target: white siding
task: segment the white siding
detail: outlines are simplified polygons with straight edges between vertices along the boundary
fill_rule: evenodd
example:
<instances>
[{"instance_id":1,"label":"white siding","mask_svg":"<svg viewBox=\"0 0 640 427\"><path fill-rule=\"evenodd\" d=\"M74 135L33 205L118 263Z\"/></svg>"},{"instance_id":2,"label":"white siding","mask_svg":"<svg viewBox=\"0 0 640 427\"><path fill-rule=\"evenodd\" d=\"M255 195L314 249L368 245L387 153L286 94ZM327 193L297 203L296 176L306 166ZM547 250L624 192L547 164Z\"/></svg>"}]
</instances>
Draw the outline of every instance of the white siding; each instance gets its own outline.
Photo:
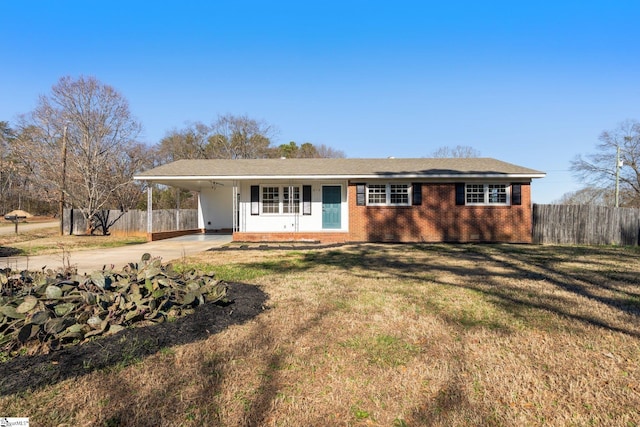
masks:
<instances>
[{"instance_id":1,"label":"white siding","mask_svg":"<svg viewBox=\"0 0 640 427\"><path fill-rule=\"evenodd\" d=\"M231 229L233 225L233 187L229 184L222 185L215 188L201 189L199 196L199 227L209 230L226 229Z\"/></svg>"},{"instance_id":2,"label":"white siding","mask_svg":"<svg viewBox=\"0 0 640 427\"><path fill-rule=\"evenodd\" d=\"M311 232L334 231L348 231L348 210L347 185L346 181L333 181L293 182L263 181L261 182L243 182L240 186L240 219L239 224L241 232ZM289 186L300 186L302 198L302 185L312 185L312 198L311 215L302 215L302 206L299 214L262 214L262 208L259 215L251 215L251 199L250 189L252 185ZM323 230L322 225L322 185L340 185L342 189L341 218L341 229Z\"/></svg>"}]
</instances>

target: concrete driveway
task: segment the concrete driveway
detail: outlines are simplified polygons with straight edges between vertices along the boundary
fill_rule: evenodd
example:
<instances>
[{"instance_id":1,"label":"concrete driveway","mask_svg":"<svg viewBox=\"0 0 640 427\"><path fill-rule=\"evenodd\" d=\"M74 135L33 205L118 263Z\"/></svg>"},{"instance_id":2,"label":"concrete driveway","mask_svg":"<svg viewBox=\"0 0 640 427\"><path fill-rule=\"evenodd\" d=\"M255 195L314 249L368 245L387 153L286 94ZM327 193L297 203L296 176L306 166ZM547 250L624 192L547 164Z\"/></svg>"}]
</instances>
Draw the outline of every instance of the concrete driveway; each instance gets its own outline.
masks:
<instances>
[{"instance_id":1,"label":"concrete driveway","mask_svg":"<svg viewBox=\"0 0 640 427\"><path fill-rule=\"evenodd\" d=\"M102 269L105 264L109 266L113 264L116 270L121 269L130 262L139 262L143 253L148 253L155 257L161 257L164 263L210 249L231 242L232 238L230 234L195 234L157 241L114 248L79 251L70 252L68 261L63 259L62 253L57 254L25 257L25 256L0 258L0 266L20 271L25 269L32 270L38 270L44 267L55 269L63 266L67 263L78 268L80 274Z\"/></svg>"}]
</instances>

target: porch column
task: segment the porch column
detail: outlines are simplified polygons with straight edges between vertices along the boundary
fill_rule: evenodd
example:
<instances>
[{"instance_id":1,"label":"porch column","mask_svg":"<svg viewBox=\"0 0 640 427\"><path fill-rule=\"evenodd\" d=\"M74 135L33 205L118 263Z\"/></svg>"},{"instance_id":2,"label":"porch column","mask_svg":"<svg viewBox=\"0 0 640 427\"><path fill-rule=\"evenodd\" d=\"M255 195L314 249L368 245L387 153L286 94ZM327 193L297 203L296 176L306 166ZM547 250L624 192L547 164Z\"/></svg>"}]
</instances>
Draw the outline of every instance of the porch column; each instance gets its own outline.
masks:
<instances>
[{"instance_id":1,"label":"porch column","mask_svg":"<svg viewBox=\"0 0 640 427\"><path fill-rule=\"evenodd\" d=\"M240 231L240 226L239 222L240 214L239 209L238 186L238 182L234 180L233 185L232 192L232 232Z\"/></svg>"},{"instance_id":2,"label":"porch column","mask_svg":"<svg viewBox=\"0 0 640 427\"><path fill-rule=\"evenodd\" d=\"M149 184L147 188L147 229L148 237L150 240L153 230L152 206L152 188L150 184Z\"/></svg>"}]
</instances>

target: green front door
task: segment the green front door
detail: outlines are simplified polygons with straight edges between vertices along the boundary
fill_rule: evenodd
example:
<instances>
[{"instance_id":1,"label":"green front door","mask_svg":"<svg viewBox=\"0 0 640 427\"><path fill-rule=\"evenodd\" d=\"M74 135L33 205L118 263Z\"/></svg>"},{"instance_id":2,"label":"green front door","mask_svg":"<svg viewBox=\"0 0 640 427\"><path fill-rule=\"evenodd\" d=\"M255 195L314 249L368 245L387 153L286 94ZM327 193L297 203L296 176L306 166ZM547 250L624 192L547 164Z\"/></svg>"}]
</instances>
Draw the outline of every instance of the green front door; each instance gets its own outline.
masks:
<instances>
[{"instance_id":1,"label":"green front door","mask_svg":"<svg viewBox=\"0 0 640 427\"><path fill-rule=\"evenodd\" d=\"M341 186L322 186L322 225L323 229L337 229L341 228Z\"/></svg>"}]
</instances>

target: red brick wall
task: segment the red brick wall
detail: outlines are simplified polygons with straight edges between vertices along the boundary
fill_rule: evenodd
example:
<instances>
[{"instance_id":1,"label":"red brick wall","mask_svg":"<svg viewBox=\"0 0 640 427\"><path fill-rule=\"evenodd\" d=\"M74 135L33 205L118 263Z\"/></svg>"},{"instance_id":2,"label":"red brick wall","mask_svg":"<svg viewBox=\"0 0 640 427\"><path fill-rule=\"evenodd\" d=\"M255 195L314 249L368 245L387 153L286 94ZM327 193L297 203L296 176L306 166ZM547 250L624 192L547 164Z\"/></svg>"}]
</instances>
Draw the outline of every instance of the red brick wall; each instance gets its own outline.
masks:
<instances>
[{"instance_id":1,"label":"red brick wall","mask_svg":"<svg viewBox=\"0 0 640 427\"><path fill-rule=\"evenodd\" d=\"M349 183L349 241L435 242L470 242L474 241L497 242L531 243L532 218L530 186L527 182L522 184L522 204L518 206L456 206L455 201L455 183L422 183L422 205L402 207L356 206L356 192L355 183Z\"/></svg>"}]
</instances>

